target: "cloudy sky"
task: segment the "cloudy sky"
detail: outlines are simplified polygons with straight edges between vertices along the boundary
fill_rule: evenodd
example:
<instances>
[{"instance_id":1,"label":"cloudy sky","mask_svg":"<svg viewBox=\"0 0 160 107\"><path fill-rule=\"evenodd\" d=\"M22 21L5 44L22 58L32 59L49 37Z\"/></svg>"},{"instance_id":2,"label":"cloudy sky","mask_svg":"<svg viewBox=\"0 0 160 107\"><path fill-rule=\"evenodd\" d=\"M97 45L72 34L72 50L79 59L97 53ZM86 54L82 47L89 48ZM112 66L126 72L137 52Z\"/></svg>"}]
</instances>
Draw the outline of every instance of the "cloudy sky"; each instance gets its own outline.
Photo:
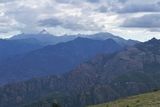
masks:
<instances>
[{"instance_id":1,"label":"cloudy sky","mask_svg":"<svg viewBox=\"0 0 160 107\"><path fill-rule=\"evenodd\" d=\"M56 35L71 34L83 33L87 34L99 32L109 32L120 36L129 39L135 39L143 41L155 37L160 38L160 0L0 0L0 37L4 38L5 37L9 37L16 34L21 33L36 33L44 29L45 29L51 33Z\"/></svg>"}]
</instances>

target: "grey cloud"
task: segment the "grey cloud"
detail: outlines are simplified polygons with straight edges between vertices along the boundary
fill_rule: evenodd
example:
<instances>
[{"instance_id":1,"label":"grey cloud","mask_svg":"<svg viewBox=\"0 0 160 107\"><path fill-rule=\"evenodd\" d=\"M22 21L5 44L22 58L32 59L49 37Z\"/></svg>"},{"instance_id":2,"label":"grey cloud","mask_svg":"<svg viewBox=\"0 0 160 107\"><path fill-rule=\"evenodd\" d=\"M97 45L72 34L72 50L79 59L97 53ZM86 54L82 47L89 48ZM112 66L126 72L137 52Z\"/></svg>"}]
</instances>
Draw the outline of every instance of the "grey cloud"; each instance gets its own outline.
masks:
<instances>
[{"instance_id":1,"label":"grey cloud","mask_svg":"<svg viewBox=\"0 0 160 107\"><path fill-rule=\"evenodd\" d=\"M125 3L129 0L118 0L118 2Z\"/></svg>"},{"instance_id":2,"label":"grey cloud","mask_svg":"<svg viewBox=\"0 0 160 107\"><path fill-rule=\"evenodd\" d=\"M7 33L13 31L13 29L12 28L4 27L0 27L0 33Z\"/></svg>"},{"instance_id":3,"label":"grey cloud","mask_svg":"<svg viewBox=\"0 0 160 107\"><path fill-rule=\"evenodd\" d=\"M43 20L40 20L39 22L42 27L44 26L45 27L55 27L59 26L63 28L68 29L75 31L94 31L102 29L102 25L101 27L97 26L94 22L90 21L87 21L82 19L70 17L69 19L69 17L67 18L62 20L60 19L55 18L51 18Z\"/></svg>"},{"instance_id":4,"label":"grey cloud","mask_svg":"<svg viewBox=\"0 0 160 107\"><path fill-rule=\"evenodd\" d=\"M40 26L53 27L55 27L63 24L61 21L55 18L51 18L51 19L40 20L39 23Z\"/></svg>"},{"instance_id":5,"label":"grey cloud","mask_svg":"<svg viewBox=\"0 0 160 107\"><path fill-rule=\"evenodd\" d=\"M29 7L25 6L18 6L14 8L13 6L12 8L10 7L7 8L11 8L6 12L5 11L5 15L7 15L10 19L14 19L19 25L18 27L15 27L16 29L22 32L31 32L29 33L34 32L36 32L38 27L39 27L37 23L37 21L40 14L41 16L40 12Z\"/></svg>"},{"instance_id":6,"label":"grey cloud","mask_svg":"<svg viewBox=\"0 0 160 107\"><path fill-rule=\"evenodd\" d=\"M123 6L123 8L118 9L117 7L117 10L115 10L116 12L121 13L129 13L144 12L160 12L160 5L157 1L157 3L145 4L146 3L142 4L127 4Z\"/></svg>"},{"instance_id":7,"label":"grey cloud","mask_svg":"<svg viewBox=\"0 0 160 107\"><path fill-rule=\"evenodd\" d=\"M71 4L73 3L74 4L81 1L84 2L86 1L84 0L54 0L58 3L62 3Z\"/></svg>"},{"instance_id":8,"label":"grey cloud","mask_svg":"<svg viewBox=\"0 0 160 107\"><path fill-rule=\"evenodd\" d=\"M128 27L151 28L156 28L160 27L160 20L159 22L160 17L157 15L153 15L154 12L160 12L160 0L0 0L0 4L1 3L5 5L0 6L1 13L3 18L6 18L2 15L4 14L9 19L6 21L0 22L0 25L4 24L4 27L0 27L0 32L2 28L5 32L13 30L32 33L34 30L44 28L42 27L48 28L55 27L59 26L64 28L68 30L79 31L102 31L105 25L105 27L110 29L113 26L119 27L119 21L112 22L113 21L116 19L110 19L107 15L114 15L118 17L123 19L123 15L127 17L124 18L130 17L128 16L134 14L138 14L135 12L150 12L152 15L150 15L137 18L132 18L126 19L124 23L121 25L124 27ZM8 24L9 20L14 20L12 27L10 28L8 27L12 24ZM124 15L123 13L130 13ZM111 20L111 23L106 22L109 21ZM17 1L18 2L13 2L13 1ZM61 3L65 3L66 4L61 4ZM16 25L15 27L15 23L16 21ZM104 24L103 22L104 19ZM156 29L151 29L154 30Z\"/></svg>"},{"instance_id":9,"label":"grey cloud","mask_svg":"<svg viewBox=\"0 0 160 107\"><path fill-rule=\"evenodd\" d=\"M149 30L152 32L160 32L160 28L153 28Z\"/></svg>"},{"instance_id":10,"label":"grey cloud","mask_svg":"<svg viewBox=\"0 0 160 107\"><path fill-rule=\"evenodd\" d=\"M88 2L93 3L97 3L101 0L55 0L56 2L63 3L73 3L81 1L82 2Z\"/></svg>"},{"instance_id":11,"label":"grey cloud","mask_svg":"<svg viewBox=\"0 0 160 107\"><path fill-rule=\"evenodd\" d=\"M160 28L160 14L152 14L148 15L145 15L141 17L135 18L130 18L125 20L121 26L124 27L129 27L144 28Z\"/></svg>"},{"instance_id":12,"label":"grey cloud","mask_svg":"<svg viewBox=\"0 0 160 107\"><path fill-rule=\"evenodd\" d=\"M102 13L105 13L109 11L108 7L104 6L101 6L97 9L95 10Z\"/></svg>"},{"instance_id":13,"label":"grey cloud","mask_svg":"<svg viewBox=\"0 0 160 107\"><path fill-rule=\"evenodd\" d=\"M61 3L68 3L72 1L70 0L55 0L56 2Z\"/></svg>"},{"instance_id":14,"label":"grey cloud","mask_svg":"<svg viewBox=\"0 0 160 107\"><path fill-rule=\"evenodd\" d=\"M106 5L106 6L102 4L100 5L103 5L97 8L99 9L95 9L99 11L97 12L101 12L103 13L108 11L110 12L114 12L118 14L131 13L146 12L160 12L160 2L152 2L148 3L144 2L143 3L141 2L134 2L134 3L130 0L117 0L113 1L107 1L105 2L109 4L110 5Z\"/></svg>"},{"instance_id":15,"label":"grey cloud","mask_svg":"<svg viewBox=\"0 0 160 107\"><path fill-rule=\"evenodd\" d=\"M0 0L0 3L4 3L17 1L18 0Z\"/></svg>"},{"instance_id":16,"label":"grey cloud","mask_svg":"<svg viewBox=\"0 0 160 107\"><path fill-rule=\"evenodd\" d=\"M93 3L97 3L101 0L86 0L89 2Z\"/></svg>"},{"instance_id":17,"label":"grey cloud","mask_svg":"<svg viewBox=\"0 0 160 107\"><path fill-rule=\"evenodd\" d=\"M87 23L71 23L67 22L69 23L63 23L65 24L61 27L67 28L65 29L69 29L75 31L98 31L102 30L103 27L101 26L102 27L98 27L96 24L88 22L89 23L85 22Z\"/></svg>"}]
</instances>

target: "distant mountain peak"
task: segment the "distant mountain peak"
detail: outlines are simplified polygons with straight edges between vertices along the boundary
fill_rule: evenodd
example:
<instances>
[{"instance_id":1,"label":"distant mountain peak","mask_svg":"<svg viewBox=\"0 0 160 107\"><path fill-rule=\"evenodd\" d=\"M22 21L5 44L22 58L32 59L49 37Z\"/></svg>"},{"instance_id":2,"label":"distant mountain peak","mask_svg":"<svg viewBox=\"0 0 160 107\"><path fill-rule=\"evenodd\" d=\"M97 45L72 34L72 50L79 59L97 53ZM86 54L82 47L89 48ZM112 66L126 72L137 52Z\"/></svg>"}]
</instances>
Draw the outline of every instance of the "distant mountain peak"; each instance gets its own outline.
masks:
<instances>
[{"instance_id":1,"label":"distant mountain peak","mask_svg":"<svg viewBox=\"0 0 160 107\"><path fill-rule=\"evenodd\" d=\"M146 42L142 43L136 45L138 49L142 50L146 52L150 52L151 54L151 52L155 54L156 54L160 51L157 50L160 50L160 40L156 39L157 38L152 38L152 39Z\"/></svg>"},{"instance_id":2,"label":"distant mountain peak","mask_svg":"<svg viewBox=\"0 0 160 107\"><path fill-rule=\"evenodd\" d=\"M49 32L45 29L42 30L42 32L41 30L39 34L49 34Z\"/></svg>"},{"instance_id":3,"label":"distant mountain peak","mask_svg":"<svg viewBox=\"0 0 160 107\"><path fill-rule=\"evenodd\" d=\"M153 38L146 43L153 44L160 43L160 41L154 37L155 38Z\"/></svg>"},{"instance_id":4,"label":"distant mountain peak","mask_svg":"<svg viewBox=\"0 0 160 107\"><path fill-rule=\"evenodd\" d=\"M158 38L157 40L154 36L150 41L158 41Z\"/></svg>"},{"instance_id":5,"label":"distant mountain peak","mask_svg":"<svg viewBox=\"0 0 160 107\"><path fill-rule=\"evenodd\" d=\"M83 37L78 37L74 40L87 40L85 39L89 40L90 40L90 39Z\"/></svg>"}]
</instances>

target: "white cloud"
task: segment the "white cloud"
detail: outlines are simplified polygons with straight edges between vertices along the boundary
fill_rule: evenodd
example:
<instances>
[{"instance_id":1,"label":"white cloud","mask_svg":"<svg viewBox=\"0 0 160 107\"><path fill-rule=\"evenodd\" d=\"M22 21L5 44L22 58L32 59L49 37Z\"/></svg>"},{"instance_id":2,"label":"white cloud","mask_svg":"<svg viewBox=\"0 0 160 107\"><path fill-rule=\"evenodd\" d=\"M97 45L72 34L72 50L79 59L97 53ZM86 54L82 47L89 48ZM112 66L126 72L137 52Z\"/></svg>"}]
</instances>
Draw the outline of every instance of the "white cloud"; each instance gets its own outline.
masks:
<instances>
[{"instance_id":1,"label":"white cloud","mask_svg":"<svg viewBox=\"0 0 160 107\"><path fill-rule=\"evenodd\" d=\"M147 39L148 35L156 34L160 31L158 30L149 29L135 28L124 28L120 27L121 23L125 20L137 16L142 16L145 14L151 14L156 12L158 14L160 11L160 0L0 0L0 34L7 35L19 32L27 32L32 33L37 32L45 28L46 29L53 33L60 34L82 33L108 31L112 33L123 35L128 35L124 38L131 38L144 40ZM135 35L140 35L145 35L141 37ZM134 35L129 37L129 34Z\"/></svg>"}]
</instances>

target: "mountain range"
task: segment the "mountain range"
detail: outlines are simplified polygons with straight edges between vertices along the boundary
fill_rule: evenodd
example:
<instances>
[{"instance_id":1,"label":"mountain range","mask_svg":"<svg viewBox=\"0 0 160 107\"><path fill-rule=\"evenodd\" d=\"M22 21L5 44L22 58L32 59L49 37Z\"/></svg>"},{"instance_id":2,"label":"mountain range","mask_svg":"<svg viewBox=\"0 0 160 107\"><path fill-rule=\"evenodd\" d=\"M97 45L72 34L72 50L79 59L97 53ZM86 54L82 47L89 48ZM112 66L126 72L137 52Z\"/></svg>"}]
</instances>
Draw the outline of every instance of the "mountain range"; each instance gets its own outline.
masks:
<instances>
[{"instance_id":1,"label":"mountain range","mask_svg":"<svg viewBox=\"0 0 160 107\"><path fill-rule=\"evenodd\" d=\"M111 39L103 40L105 41L99 40L93 40L91 39L78 37L75 40L55 45L50 45L45 47L28 53L13 57L9 58L1 63L0 64L0 79L1 83L5 83L22 80L29 79L36 77L44 76L52 74L62 74L68 71L69 71L84 61L86 61L91 58L97 55L97 54L110 53L116 52L122 49L122 47L117 43Z\"/></svg>"},{"instance_id":2,"label":"mountain range","mask_svg":"<svg viewBox=\"0 0 160 107\"><path fill-rule=\"evenodd\" d=\"M160 87L160 71L159 73L160 67L160 40L153 38L153 39L143 43L139 43L131 47L127 47L120 51L115 53L98 55L90 60L83 63L78 66L74 69L60 76L49 76L41 78L36 78L28 81L7 85L1 88L0 89L0 106L5 107L11 107L9 106L16 107L49 107L52 102L56 100L61 106L66 107L84 107L90 105L111 101L120 98L141 93L159 89Z\"/></svg>"},{"instance_id":3,"label":"mountain range","mask_svg":"<svg viewBox=\"0 0 160 107\"><path fill-rule=\"evenodd\" d=\"M44 46L40 44L42 43L38 43L40 42L34 39L29 39L13 40L8 40L0 39L0 61L1 61L9 57L16 56L14 55L24 54L29 52L43 47Z\"/></svg>"},{"instance_id":4,"label":"mountain range","mask_svg":"<svg viewBox=\"0 0 160 107\"><path fill-rule=\"evenodd\" d=\"M99 33L87 35L88 34L84 35L86 34L69 35L57 36L51 34L45 30L42 30L41 32L33 34L26 34L24 33L16 35L10 38L10 40L14 40L29 39L35 39L40 42L44 45L54 45L59 43L66 42L76 39L78 37L87 38L97 40L101 40L112 39L118 43L123 46L128 45L135 45L133 44L138 43L138 41L132 40L126 40L118 36L116 36L110 33L106 32Z\"/></svg>"},{"instance_id":5,"label":"mountain range","mask_svg":"<svg viewBox=\"0 0 160 107\"><path fill-rule=\"evenodd\" d=\"M38 77L45 76L53 74L60 75L71 70L81 63L88 60L93 57L99 54L108 53L113 53L123 49L123 48L134 45L134 44L138 43L138 41L130 40L126 40L124 39L109 33L99 33L91 35L74 35L56 36L52 35L45 30L42 31L36 34L22 34L16 35L8 39L2 40L0 42L0 85L6 84L11 82L20 81L33 78L34 77Z\"/></svg>"},{"instance_id":6,"label":"mountain range","mask_svg":"<svg viewBox=\"0 0 160 107\"><path fill-rule=\"evenodd\" d=\"M76 36L55 36L49 33L45 30L42 30L41 32L33 34L28 34L24 33L16 35L8 39L12 40L16 40L27 39L35 39L40 42L42 43L40 44L47 45L53 45L58 43L70 41L78 37Z\"/></svg>"}]
</instances>

